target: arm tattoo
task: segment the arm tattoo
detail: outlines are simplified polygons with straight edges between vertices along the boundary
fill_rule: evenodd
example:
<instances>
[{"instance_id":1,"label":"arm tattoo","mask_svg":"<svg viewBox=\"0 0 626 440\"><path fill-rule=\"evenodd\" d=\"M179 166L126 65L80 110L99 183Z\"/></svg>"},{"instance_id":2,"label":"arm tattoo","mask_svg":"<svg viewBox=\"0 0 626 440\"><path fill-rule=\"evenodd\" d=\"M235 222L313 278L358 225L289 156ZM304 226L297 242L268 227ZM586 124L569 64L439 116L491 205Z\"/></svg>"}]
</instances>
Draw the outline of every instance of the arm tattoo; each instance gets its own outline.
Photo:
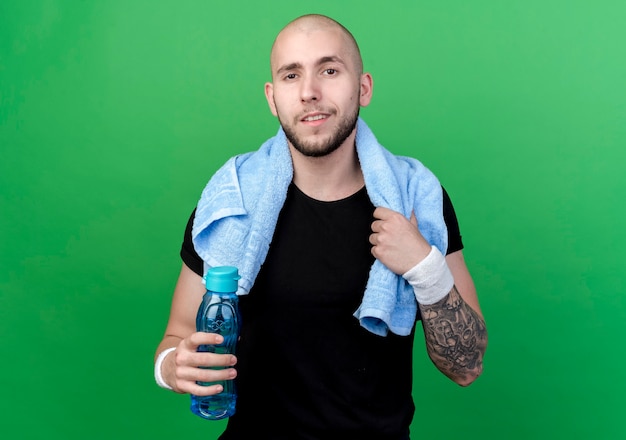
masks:
<instances>
[{"instance_id":1,"label":"arm tattoo","mask_svg":"<svg viewBox=\"0 0 626 440\"><path fill-rule=\"evenodd\" d=\"M453 380L458 379L461 383L476 377L482 372L482 359L486 348L487 334L484 321L462 298L454 285L449 294L440 301L431 305L420 305L428 354L437 367L445 374Z\"/></svg>"}]
</instances>

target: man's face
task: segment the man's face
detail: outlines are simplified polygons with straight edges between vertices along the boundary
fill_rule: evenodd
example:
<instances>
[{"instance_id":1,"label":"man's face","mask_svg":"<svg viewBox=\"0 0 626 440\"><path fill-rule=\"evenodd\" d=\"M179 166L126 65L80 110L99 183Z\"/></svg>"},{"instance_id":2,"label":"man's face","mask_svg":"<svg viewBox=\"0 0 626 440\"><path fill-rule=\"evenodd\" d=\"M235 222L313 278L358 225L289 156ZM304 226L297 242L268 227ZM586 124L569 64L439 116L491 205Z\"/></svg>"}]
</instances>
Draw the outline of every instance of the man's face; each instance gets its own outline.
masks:
<instances>
[{"instance_id":1,"label":"man's face","mask_svg":"<svg viewBox=\"0 0 626 440\"><path fill-rule=\"evenodd\" d=\"M337 29L328 28L319 30L307 31L296 29L288 29L282 32L275 44L271 59L273 84L266 84L266 96L273 114L278 117L290 143L296 150L306 156L317 157L328 155L344 144L349 137L352 141L360 106L369 104L368 75L361 75L346 37Z\"/></svg>"}]
</instances>

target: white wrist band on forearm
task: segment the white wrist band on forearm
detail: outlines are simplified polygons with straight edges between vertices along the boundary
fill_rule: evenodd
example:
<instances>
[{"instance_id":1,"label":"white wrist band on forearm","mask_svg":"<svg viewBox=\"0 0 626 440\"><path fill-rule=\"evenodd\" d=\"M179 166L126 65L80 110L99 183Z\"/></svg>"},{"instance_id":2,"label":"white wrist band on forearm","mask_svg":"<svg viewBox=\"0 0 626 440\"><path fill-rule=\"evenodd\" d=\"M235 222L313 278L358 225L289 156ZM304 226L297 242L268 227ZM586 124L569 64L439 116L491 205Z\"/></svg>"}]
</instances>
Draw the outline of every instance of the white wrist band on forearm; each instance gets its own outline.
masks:
<instances>
[{"instance_id":1,"label":"white wrist band on forearm","mask_svg":"<svg viewBox=\"0 0 626 440\"><path fill-rule=\"evenodd\" d=\"M441 253L435 246L431 246L431 251L426 258L404 274L403 278L407 280L414 290L416 298L419 304L430 305L439 301L450 292L454 284L454 279L446 263L445 257Z\"/></svg>"},{"instance_id":2,"label":"white wrist band on forearm","mask_svg":"<svg viewBox=\"0 0 626 440\"><path fill-rule=\"evenodd\" d=\"M158 356L155 363L154 374L157 385L165 389L172 390L173 388L167 384L164 380L162 376L161 371L162 364L165 358L168 354L176 349L176 347L172 347L162 351Z\"/></svg>"}]
</instances>

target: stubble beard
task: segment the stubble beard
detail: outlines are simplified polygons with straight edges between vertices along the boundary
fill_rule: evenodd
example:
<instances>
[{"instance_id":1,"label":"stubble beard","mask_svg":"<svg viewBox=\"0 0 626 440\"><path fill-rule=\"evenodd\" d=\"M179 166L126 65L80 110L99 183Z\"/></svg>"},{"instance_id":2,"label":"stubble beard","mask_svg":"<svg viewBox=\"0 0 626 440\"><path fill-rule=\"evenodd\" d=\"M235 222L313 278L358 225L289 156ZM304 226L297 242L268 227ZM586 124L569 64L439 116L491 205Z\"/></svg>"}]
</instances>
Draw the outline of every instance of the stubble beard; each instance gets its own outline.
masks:
<instances>
[{"instance_id":1,"label":"stubble beard","mask_svg":"<svg viewBox=\"0 0 626 440\"><path fill-rule=\"evenodd\" d=\"M304 140L296 134L294 127L300 119L297 119L293 125L288 125L281 117L278 112L278 118L287 138L293 147L304 156L311 157L323 157L332 153L338 149L351 134L355 128L359 117L359 105L355 110L340 120L336 129L328 138L317 141L318 142Z\"/></svg>"}]
</instances>

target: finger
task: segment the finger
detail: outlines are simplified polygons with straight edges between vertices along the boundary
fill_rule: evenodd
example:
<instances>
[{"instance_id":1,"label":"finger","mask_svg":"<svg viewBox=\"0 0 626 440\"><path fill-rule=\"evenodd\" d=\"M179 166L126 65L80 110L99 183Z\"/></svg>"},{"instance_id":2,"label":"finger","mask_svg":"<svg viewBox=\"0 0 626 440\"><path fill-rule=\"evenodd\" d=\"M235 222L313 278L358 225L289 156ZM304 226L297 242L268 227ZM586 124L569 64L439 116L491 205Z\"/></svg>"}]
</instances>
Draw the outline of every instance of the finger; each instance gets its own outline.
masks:
<instances>
[{"instance_id":1,"label":"finger","mask_svg":"<svg viewBox=\"0 0 626 440\"><path fill-rule=\"evenodd\" d=\"M198 346L203 345L216 345L220 344L224 341L223 336L216 334L212 333L200 332L195 332L181 342L188 350L196 351Z\"/></svg>"},{"instance_id":2,"label":"finger","mask_svg":"<svg viewBox=\"0 0 626 440\"><path fill-rule=\"evenodd\" d=\"M371 227L372 232L376 233L381 231L383 222L382 220L376 220L372 222Z\"/></svg>"},{"instance_id":3,"label":"finger","mask_svg":"<svg viewBox=\"0 0 626 440\"><path fill-rule=\"evenodd\" d=\"M234 366L237 362L237 358L232 354L219 354L207 352L191 352L187 357L186 362L182 365L188 365L196 367L227 367Z\"/></svg>"},{"instance_id":4,"label":"finger","mask_svg":"<svg viewBox=\"0 0 626 440\"><path fill-rule=\"evenodd\" d=\"M377 234L370 234L369 237L369 242L372 246L376 246L376 238Z\"/></svg>"},{"instance_id":5,"label":"finger","mask_svg":"<svg viewBox=\"0 0 626 440\"><path fill-rule=\"evenodd\" d=\"M201 352L186 350L177 351L174 360L176 367L227 367L234 366L237 362L237 358L232 354L218 354L210 352Z\"/></svg>"},{"instance_id":6,"label":"finger","mask_svg":"<svg viewBox=\"0 0 626 440\"><path fill-rule=\"evenodd\" d=\"M237 370L234 368L225 368L223 369L196 369L197 373L197 377L196 381L205 383L222 381L235 379L237 375Z\"/></svg>"},{"instance_id":7,"label":"finger","mask_svg":"<svg viewBox=\"0 0 626 440\"><path fill-rule=\"evenodd\" d=\"M220 384L206 385L208 386L199 385L195 382L189 382L185 384L184 388L180 387L185 392L198 396L208 396L218 394L223 391L223 386Z\"/></svg>"},{"instance_id":8,"label":"finger","mask_svg":"<svg viewBox=\"0 0 626 440\"><path fill-rule=\"evenodd\" d=\"M380 206L375 209L373 214L374 218L378 219L383 220L387 218L394 213L394 211L388 208L387 208Z\"/></svg>"},{"instance_id":9,"label":"finger","mask_svg":"<svg viewBox=\"0 0 626 440\"><path fill-rule=\"evenodd\" d=\"M234 379L237 375L237 370L234 368L198 368L186 366L176 369L176 377L179 381L202 382L204 383L215 382Z\"/></svg>"},{"instance_id":10,"label":"finger","mask_svg":"<svg viewBox=\"0 0 626 440\"><path fill-rule=\"evenodd\" d=\"M418 226L417 219L415 215L414 211L411 212L410 222L416 227Z\"/></svg>"},{"instance_id":11,"label":"finger","mask_svg":"<svg viewBox=\"0 0 626 440\"><path fill-rule=\"evenodd\" d=\"M180 391L200 395L211 395L221 392L223 389L219 382L236 379L237 374L237 370L233 368L212 369L208 368L179 367L176 371L176 388Z\"/></svg>"},{"instance_id":12,"label":"finger","mask_svg":"<svg viewBox=\"0 0 626 440\"><path fill-rule=\"evenodd\" d=\"M202 385L202 381L200 384L195 381L191 380L181 380L177 382L177 388L182 392L192 394L198 396L207 396L217 394L223 392L223 385L218 383L212 384Z\"/></svg>"}]
</instances>

